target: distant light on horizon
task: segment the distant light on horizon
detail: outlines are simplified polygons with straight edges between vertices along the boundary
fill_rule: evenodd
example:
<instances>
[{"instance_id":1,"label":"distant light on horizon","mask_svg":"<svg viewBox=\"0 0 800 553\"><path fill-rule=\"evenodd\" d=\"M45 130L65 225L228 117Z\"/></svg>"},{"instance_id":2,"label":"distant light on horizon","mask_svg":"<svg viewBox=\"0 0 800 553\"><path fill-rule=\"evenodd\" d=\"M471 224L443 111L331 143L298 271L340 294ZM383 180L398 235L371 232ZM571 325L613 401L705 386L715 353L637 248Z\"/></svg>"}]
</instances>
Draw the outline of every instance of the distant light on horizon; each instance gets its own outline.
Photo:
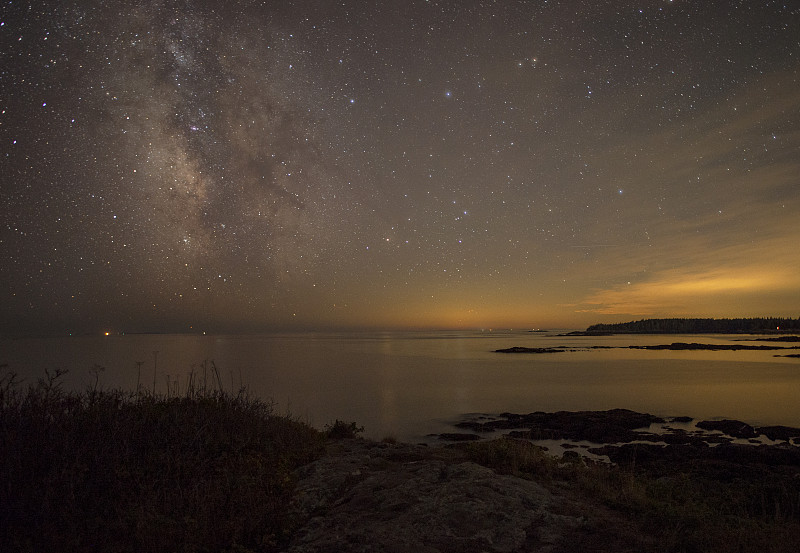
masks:
<instances>
[{"instance_id":1,"label":"distant light on horizon","mask_svg":"<svg viewBox=\"0 0 800 553\"><path fill-rule=\"evenodd\" d=\"M0 84L3 170L0 283L5 293L0 332L58 333L185 332L188 322L211 333L332 328L572 328L644 317L699 317L796 316L800 311L800 180L800 53L800 12L784 3L738 3L725 11L704 9L699 2L668 2L648 8L628 0L586 6L579 1L510 3L465 2L456 10L432 10L424 3L407 5L400 19L393 4L344 1L333 10L289 2L182 3L174 10L152 10L148 1L105 0L102 9L78 13L57 3L9 3L2 28L13 35ZM361 13L363 26L347 16Z\"/></svg>"}]
</instances>

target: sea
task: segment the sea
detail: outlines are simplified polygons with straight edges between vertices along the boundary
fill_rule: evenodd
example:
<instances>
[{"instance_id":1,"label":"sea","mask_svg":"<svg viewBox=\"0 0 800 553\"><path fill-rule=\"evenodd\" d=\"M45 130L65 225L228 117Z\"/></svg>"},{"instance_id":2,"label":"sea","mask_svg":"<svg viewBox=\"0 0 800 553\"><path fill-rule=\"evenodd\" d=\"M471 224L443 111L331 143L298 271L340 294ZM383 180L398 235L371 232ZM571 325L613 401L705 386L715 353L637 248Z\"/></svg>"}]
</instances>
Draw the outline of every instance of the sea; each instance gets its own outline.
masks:
<instances>
[{"instance_id":1,"label":"sea","mask_svg":"<svg viewBox=\"0 0 800 553\"><path fill-rule=\"evenodd\" d=\"M760 336L740 335L649 335L565 336L566 331L486 330L235 335L146 334L0 338L0 379L13 372L26 386L58 370L67 372L57 380L67 390L84 390L88 388L136 390L176 396L201 387L235 393L244 388L250 395L272 403L276 414L288 415L320 429L339 420L363 426L366 438L429 441L433 434L455 431L452 425L466 415L481 413L602 410L624 408L665 417L733 418L755 425L800 425L800 358L776 357L800 350L770 351L679 351L631 349L627 346L688 343L794 346L799 344L746 341ZM559 353L505 354L494 351L515 346L566 349Z\"/></svg>"}]
</instances>

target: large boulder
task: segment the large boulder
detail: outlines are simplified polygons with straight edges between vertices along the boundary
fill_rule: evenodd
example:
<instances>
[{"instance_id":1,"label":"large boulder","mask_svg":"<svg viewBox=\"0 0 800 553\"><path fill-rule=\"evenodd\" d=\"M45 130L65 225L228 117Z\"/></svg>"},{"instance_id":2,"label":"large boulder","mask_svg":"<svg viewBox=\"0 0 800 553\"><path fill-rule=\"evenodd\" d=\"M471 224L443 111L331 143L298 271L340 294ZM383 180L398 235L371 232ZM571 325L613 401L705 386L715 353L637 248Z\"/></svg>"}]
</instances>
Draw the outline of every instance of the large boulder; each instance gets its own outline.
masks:
<instances>
[{"instance_id":1,"label":"large boulder","mask_svg":"<svg viewBox=\"0 0 800 553\"><path fill-rule=\"evenodd\" d=\"M697 427L706 430L712 431L716 430L735 438L755 438L758 434L752 426L741 421L735 420L727 420L719 420L715 421L711 420L701 421L696 424Z\"/></svg>"},{"instance_id":2,"label":"large boulder","mask_svg":"<svg viewBox=\"0 0 800 553\"><path fill-rule=\"evenodd\" d=\"M287 550L292 553L413 551L417 552L456 551L466 553L530 550L547 551L582 524L581 519L552 513L554 497L538 483L510 476L504 476L471 462L454 462L433 458L425 449L403 444L387 445L353 442L351 450L326 456L306 468L298 484L293 511L299 526Z\"/></svg>"}]
</instances>

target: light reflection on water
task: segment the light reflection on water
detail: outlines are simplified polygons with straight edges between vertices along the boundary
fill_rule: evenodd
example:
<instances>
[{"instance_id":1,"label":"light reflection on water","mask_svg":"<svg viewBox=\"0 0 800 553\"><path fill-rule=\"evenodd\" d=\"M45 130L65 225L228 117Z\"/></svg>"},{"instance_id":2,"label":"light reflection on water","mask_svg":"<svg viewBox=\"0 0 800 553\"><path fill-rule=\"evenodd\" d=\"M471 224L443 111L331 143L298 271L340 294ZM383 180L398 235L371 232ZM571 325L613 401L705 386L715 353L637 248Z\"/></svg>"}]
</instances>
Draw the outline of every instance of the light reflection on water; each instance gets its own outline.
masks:
<instances>
[{"instance_id":1,"label":"light reflection on water","mask_svg":"<svg viewBox=\"0 0 800 553\"><path fill-rule=\"evenodd\" d=\"M9 339L0 340L0 360L30 382L43 375L45 368L69 368L65 386L81 389L94 381L89 369L96 364L106 368L101 374L101 385L135 390L138 378L143 388L152 390L155 369L156 391L165 393L167 376L184 391L192 368L201 376L203 360L215 360L225 390L238 389L240 380L254 395L275 401L278 413L289 413L318 427L337 419L358 421L372 438L391 436L405 440L417 439L431 432L453 431L449 423L465 412L517 412L625 408L664 416L687 415L699 418L723 417L740 419L756 425L781 424L800 427L800 360L774 357L776 351L663 351L620 349L597 349L538 355L493 353L495 349L517 346L540 347L568 347L650 345L678 342L760 344L756 342L733 342L746 336L654 335L644 336L570 337L524 332L389 332L357 334L305 334L250 336L147 335ZM142 361L140 375L135 362Z\"/></svg>"}]
</instances>

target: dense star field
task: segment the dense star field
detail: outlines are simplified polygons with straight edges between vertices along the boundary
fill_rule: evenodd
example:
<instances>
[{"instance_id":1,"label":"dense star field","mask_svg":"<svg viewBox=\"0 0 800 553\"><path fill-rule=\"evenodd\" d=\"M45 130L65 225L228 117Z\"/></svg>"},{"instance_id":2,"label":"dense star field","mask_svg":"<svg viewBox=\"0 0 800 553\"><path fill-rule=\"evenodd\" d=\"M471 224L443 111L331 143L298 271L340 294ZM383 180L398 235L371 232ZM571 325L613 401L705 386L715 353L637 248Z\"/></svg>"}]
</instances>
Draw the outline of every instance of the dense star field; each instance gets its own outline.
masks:
<instances>
[{"instance_id":1,"label":"dense star field","mask_svg":"<svg viewBox=\"0 0 800 553\"><path fill-rule=\"evenodd\" d=\"M608 1L475 1L461 2L71 0L3 3L0 14L0 331L249 331L310 328L413 327L575 326L645 317L797 316L800 303L800 9L794 2Z\"/></svg>"}]
</instances>

